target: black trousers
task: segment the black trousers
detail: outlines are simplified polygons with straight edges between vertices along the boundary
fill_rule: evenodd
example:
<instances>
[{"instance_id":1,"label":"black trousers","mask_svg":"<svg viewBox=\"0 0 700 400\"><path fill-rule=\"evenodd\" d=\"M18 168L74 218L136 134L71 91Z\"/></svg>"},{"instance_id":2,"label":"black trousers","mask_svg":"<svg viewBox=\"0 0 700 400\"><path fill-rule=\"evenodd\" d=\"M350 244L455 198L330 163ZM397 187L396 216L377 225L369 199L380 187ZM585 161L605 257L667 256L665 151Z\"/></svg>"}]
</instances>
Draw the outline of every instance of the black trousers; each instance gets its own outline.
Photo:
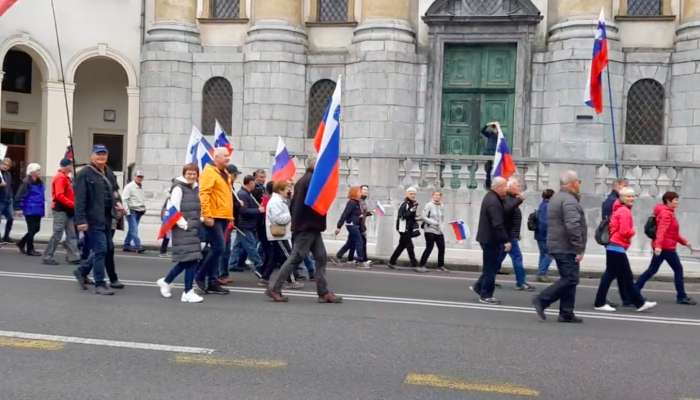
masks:
<instances>
[{"instance_id":1,"label":"black trousers","mask_svg":"<svg viewBox=\"0 0 700 400\"><path fill-rule=\"evenodd\" d=\"M408 253L410 261L412 267L417 267L417 261L415 256L414 247L412 240L411 231L406 233L400 233L400 239L397 247L392 255L390 259L390 264L394 265L401 254L402 254L405 249Z\"/></svg>"},{"instance_id":2,"label":"black trousers","mask_svg":"<svg viewBox=\"0 0 700 400\"><path fill-rule=\"evenodd\" d=\"M288 240L277 240L275 241L269 241L268 254L261 270L262 279L269 281L271 275L275 268L282 265L290 255L292 251L291 245Z\"/></svg>"},{"instance_id":3,"label":"black trousers","mask_svg":"<svg viewBox=\"0 0 700 400\"><path fill-rule=\"evenodd\" d=\"M40 230L41 216L25 216L25 220L27 225L28 232L23 236L18 244L21 248L25 248L26 245L26 251L30 252L34 251L34 237Z\"/></svg>"},{"instance_id":4,"label":"black trousers","mask_svg":"<svg viewBox=\"0 0 700 400\"><path fill-rule=\"evenodd\" d=\"M438 262L437 267L440 268L444 266L445 246L444 235L440 234L440 235L427 232L425 233L426 247L421 257L420 266L425 266L432 252L434 246L436 245L438 250Z\"/></svg>"},{"instance_id":5,"label":"black trousers","mask_svg":"<svg viewBox=\"0 0 700 400\"><path fill-rule=\"evenodd\" d=\"M598 289L595 301L595 307L600 307L606 304L607 294L612 280L617 279L620 290L621 299L625 302L626 300L638 308L644 304L644 299L634 285L633 276L627 254L608 250L606 253L606 266L605 275L609 275L610 279L601 279Z\"/></svg>"},{"instance_id":6,"label":"black trousers","mask_svg":"<svg viewBox=\"0 0 700 400\"><path fill-rule=\"evenodd\" d=\"M548 287L538 295L536 299L541 303L544 308L548 307L559 299L560 305L560 316L564 318L570 318L574 316L576 290L579 280L580 265L576 261L576 254L550 254L555 259L560 276L558 280Z\"/></svg>"},{"instance_id":7,"label":"black trousers","mask_svg":"<svg viewBox=\"0 0 700 400\"><path fill-rule=\"evenodd\" d=\"M111 283L118 282L118 276L116 272L115 257L115 250L113 240L113 238L116 230L110 229L108 236L107 251L105 258L105 269L109 279Z\"/></svg>"},{"instance_id":8,"label":"black trousers","mask_svg":"<svg viewBox=\"0 0 700 400\"><path fill-rule=\"evenodd\" d=\"M482 273L476 282L473 287L474 291L483 299L492 298L495 288L495 280L496 274L500 267L499 256L503 248L503 244L483 243L481 244L482 252Z\"/></svg>"}]
</instances>

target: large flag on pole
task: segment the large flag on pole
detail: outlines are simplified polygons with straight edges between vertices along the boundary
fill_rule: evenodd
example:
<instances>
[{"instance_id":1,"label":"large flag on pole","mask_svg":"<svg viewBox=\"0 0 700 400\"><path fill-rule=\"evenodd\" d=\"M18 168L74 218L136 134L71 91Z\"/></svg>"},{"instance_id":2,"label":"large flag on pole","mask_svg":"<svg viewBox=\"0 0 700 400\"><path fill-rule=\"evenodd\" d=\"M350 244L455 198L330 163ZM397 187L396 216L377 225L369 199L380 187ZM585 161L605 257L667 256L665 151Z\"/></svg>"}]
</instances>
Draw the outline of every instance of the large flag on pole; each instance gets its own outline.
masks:
<instances>
[{"instance_id":1,"label":"large flag on pole","mask_svg":"<svg viewBox=\"0 0 700 400\"><path fill-rule=\"evenodd\" d=\"M233 146L226 137L226 133L223 129L218 120L215 120L215 140L214 147L223 147L227 149L229 156L233 153Z\"/></svg>"},{"instance_id":2,"label":"large flag on pole","mask_svg":"<svg viewBox=\"0 0 700 400\"><path fill-rule=\"evenodd\" d=\"M339 184L340 144L341 84L341 79L339 76L333 95L321 121L314 140L314 145L318 155L315 167L305 199L305 204L313 209L318 213L325 216L336 197Z\"/></svg>"},{"instance_id":3,"label":"large flag on pole","mask_svg":"<svg viewBox=\"0 0 700 400\"><path fill-rule=\"evenodd\" d=\"M585 89L585 104L595 109L598 114L602 113L604 108L603 101L603 97L602 74L608 64L608 48L604 10L601 9L594 40L592 61Z\"/></svg>"},{"instance_id":4,"label":"large flag on pole","mask_svg":"<svg viewBox=\"0 0 700 400\"><path fill-rule=\"evenodd\" d=\"M196 164L201 171L207 164L213 163L214 149L195 126L193 126L190 138L188 144L185 162L187 164L192 163Z\"/></svg>"},{"instance_id":5,"label":"large flag on pole","mask_svg":"<svg viewBox=\"0 0 700 400\"><path fill-rule=\"evenodd\" d=\"M285 181L293 179L296 173L296 167L288 152L285 144L282 138L278 137L278 143L274 158L274 164L272 168L272 181Z\"/></svg>"},{"instance_id":6,"label":"large flag on pole","mask_svg":"<svg viewBox=\"0 0 700 400\"><path fill-rule=\"evenodd\" d=\"M14 4L19 0L0 0L0 16L1 16Z\"/></svg>"},{"instance_id":7,"label":"large flag on pole","mask_svg":"<svg viewBox=\"0 0 700 400\"><path fill-rule=\"evenodd\" d=\"M505 137L498 122L495 122L490 124L495 125L498 133L498 137L495 155L491 174L492 178L500 176L507 179L517 172L517 168L513 160L512 155Z\"/></svg>"}]
</instances>

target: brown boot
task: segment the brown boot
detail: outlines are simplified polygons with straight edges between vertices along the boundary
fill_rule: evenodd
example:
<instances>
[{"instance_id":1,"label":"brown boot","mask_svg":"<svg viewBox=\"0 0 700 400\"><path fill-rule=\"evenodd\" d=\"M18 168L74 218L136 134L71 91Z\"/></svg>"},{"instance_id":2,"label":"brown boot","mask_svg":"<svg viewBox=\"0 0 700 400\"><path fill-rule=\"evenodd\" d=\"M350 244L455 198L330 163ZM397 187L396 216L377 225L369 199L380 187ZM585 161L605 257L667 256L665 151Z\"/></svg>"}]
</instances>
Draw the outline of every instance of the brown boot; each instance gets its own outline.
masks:
<instances>
[{"instance_id":1,"label":"brown boot","mask_svg":"<svg viewBox=\"0 0 700 400\"><path fill-rule=\"evenodd\" d=\"M338 296L334 294L335 293L328 291L325 295L321 296L318 297L318 302L321 303L329 303L338 304L342 303L343 300L341 296Z\"/></svg>"},{"instance_id":2,"label":"brown boot","mask_svg":"<svg viewBox=\"0 0 700 400\"><path fill-rule=\"evenodd\" d=\"M275 302L288 302L289 300L287 296L285 296L280 293L275 292L269 289L265 290L265 294L269 297Z\"/></svg>"}]
</instances>

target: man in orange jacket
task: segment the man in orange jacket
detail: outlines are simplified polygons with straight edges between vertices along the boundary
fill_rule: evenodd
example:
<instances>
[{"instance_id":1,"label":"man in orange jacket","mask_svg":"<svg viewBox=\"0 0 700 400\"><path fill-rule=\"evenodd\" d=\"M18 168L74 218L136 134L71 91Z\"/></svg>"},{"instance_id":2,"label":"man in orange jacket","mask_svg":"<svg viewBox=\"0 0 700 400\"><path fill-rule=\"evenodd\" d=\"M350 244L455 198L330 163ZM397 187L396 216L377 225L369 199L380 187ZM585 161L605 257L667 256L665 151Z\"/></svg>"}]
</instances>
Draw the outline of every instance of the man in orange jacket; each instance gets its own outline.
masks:
<instances>
[{"instance_id":1,"label":"man in orange jacket","mask_svg":"<svg viewBox=\"0 0 700 400\"><path fill-rule=\"evenodd\" d=\"M53 179L51 184L52 190L53 233L43 256L43 263L49 265L56 265L60 264L54 258L55 250L65 231L66 238L64 245L67 251L66 259L69 263L76 264L80 262L80 253L77 247L77 236L73 216L74 218L75 199L70 175L72 171L72 162L68 159L62 159L60 162L60 167Z\"/></svg>"},{"instance_id":2,"label":"man in orange jacket","mask_svg":"<svg viewBox=\"0 0 700 400\"><path fill-rule=\"evenodd\" d=\"M225 232L228 225L233 219L233 202L232 181L227 169L230 159L227 148L215 148L213 165L209 164L202 170L199 180L199 192L201 208L201 215L206 231L209 250L206 256L201 263L195 281L199 291L205 294L211 293L216 294L228 294L229 290L222 287L217 280L219 267L225 248Z\"/></svg>"}]
</instances>

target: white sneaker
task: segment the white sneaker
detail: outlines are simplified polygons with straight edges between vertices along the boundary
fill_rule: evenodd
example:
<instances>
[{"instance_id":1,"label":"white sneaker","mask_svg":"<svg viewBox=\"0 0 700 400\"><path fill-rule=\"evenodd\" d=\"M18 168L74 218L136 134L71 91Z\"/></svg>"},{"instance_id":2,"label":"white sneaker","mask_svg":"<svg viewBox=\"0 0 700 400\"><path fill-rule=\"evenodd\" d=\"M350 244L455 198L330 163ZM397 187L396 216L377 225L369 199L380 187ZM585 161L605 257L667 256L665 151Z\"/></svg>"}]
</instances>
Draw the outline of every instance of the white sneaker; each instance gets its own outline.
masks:
<instances>
[{"instance_id":1,"label":"white sneaker","mask_svg":"<svg viewBox=\"0 0 700 400\"><path fill-rule=\"evenodd\" d=\"M608 304L603 305L605 306L595 307L593 308L597 311L611 312L615 312L616 310L617 309L613 307Z\"/></svg>"},{"instance_id":2,"label":"white sneaker","mask_svg":"<svg viewBox=\"0 0 700 400\"><path fill-rule=\"evenodd\" d=\"M199 303L204 301L203 297L202 297L197 294L196 294L194 289L192 289L188 292L183 292L181 298L181 302L188 303Z\"/></svg>"},{"instance_id":3,"label":"white sneaker","mask_svg":"<svg viewBox=\"0 0 700 400\"><path fill-rule=\"evenodd\" d=\"M645 301L645 302L642 306L637 309L637 312L641 312L654 308L657 304L657 302L655 302Z\"/></svg>"},{"instance_id":4,"label":"white sneaker","mask_svg":"<svg viewBox=\"0 0 700 400\"><path fill-rule=\"evenodd\" d=\"M161 278L156 282L158 286L159 286L161 295L165 298L171 298L172 295L171 290L171 285L166 282L164 278Z\"/></svg>"}]
</instances>

